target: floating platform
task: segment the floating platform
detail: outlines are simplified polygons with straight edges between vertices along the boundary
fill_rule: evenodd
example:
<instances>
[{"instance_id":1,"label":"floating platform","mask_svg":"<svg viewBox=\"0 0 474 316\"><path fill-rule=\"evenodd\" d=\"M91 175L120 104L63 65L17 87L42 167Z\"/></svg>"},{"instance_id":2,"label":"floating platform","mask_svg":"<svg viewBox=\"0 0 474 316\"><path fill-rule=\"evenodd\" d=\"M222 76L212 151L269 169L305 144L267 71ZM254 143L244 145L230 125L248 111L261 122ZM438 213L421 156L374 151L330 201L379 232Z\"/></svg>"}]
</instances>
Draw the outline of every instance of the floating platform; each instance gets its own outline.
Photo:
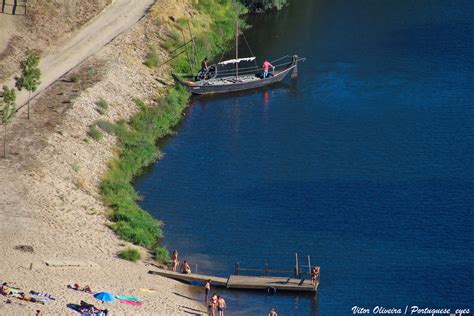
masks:
<instances>
[{"instance_id":1,"label":"floating platform","mask_svg":"<svg viewBox=\"0 0 474 316\"><path fill-rule=\"evenodd\" d=\"M161 269L153 271L149 270L149 274L154 274L182 281L188 281L205 282L210 279L212 286L224 287L229 289L252 290L262 290L275 292L280 291L307 292L311 292L316 293L319 286L319 280L314 287L310 280L304 279L264 276L253 276L231 275L227 278L218 277L198 274L185 274Z\"/></svg>"}]
</instances>

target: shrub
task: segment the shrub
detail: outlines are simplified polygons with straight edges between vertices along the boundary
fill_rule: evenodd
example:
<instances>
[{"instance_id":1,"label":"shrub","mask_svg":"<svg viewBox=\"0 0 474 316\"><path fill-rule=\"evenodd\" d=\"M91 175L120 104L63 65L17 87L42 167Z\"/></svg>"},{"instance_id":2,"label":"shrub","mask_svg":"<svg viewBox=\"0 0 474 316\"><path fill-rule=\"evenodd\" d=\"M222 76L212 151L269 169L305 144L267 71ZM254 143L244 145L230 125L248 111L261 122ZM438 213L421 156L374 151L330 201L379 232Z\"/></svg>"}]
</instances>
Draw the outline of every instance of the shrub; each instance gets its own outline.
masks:
<instances>
[{"instance_id":1,"label":"shrub","mask_svg":"<svg viewBox=\"0 0 474 316\"><path fill-rule=\"evenodd\" d=\"M146 58L144 63L147 67L152 68L156 67L159 63L159 59L158 54L156 50L156 46L152 44L152 45L149 46L149 50L146 56Z\"/></svg>"},{"instance_id":2,"label":"shrub","mask_svg":"<svg viewBox=\"0 0 474 316\"><path fill-rule=\"evenodd\" d=\"M79 75L75 74L70 77L70 81L76 83L78 82L80 78Z\"/></svg>"},{"instance_id":3,"label":"shrub","mask_svg":"<svg viewBox=\"0 0 474 316\"><path fill-rule=\"evenodd\" d=\"M100 141L103 137L103 133L99 130L97 129L96 125L91 125L88 132L88 135L92 138L97 141Z\"/></svg>"},{"instance_id":4,"label":"shrub","mask_svg":"<svg viewBox=\"0 0 474 316\"><path fill-rule=\"evenodd\" d=\"M108 108L109 107L107 102L103 99L100 99L95 103L97 107L96 110L101 114L105 114L107 112Z\"/></svg>"},{"instance_id":5,"label":"shrub","mask_svg":"<svg viewBox=\"0 0 474 316\"><path fill-rule=\"evenodd\" d=\"M131 248L127 248L125 249L120 251L118 254L119 257L125 260L129 260L130 261L135 262L141 259L141 254L137 249Z\"/></svg>"},{"instance_id":6,"label":"shrub","mask_svg":"<svg viewBox=\"0 0 474 316\"><path fill-rule=\"evenodd\" d=\"M168 264L170 261L170 256L168 250L164 247L156 247L153 252L153 259L165 264Z\"/></svg>"},{"instance_id":7,"label":"shrub","mask_svg":"<svg viewBox=\"0 0 474 316\"><path fill-rule=\"evenodd\" d=\"M115 135L116 133L117 128L116 124L106 120L98 120L97 122L96 120L96 125L100 128L105 132L111 135Z\"/></svg>"}]
</instances>

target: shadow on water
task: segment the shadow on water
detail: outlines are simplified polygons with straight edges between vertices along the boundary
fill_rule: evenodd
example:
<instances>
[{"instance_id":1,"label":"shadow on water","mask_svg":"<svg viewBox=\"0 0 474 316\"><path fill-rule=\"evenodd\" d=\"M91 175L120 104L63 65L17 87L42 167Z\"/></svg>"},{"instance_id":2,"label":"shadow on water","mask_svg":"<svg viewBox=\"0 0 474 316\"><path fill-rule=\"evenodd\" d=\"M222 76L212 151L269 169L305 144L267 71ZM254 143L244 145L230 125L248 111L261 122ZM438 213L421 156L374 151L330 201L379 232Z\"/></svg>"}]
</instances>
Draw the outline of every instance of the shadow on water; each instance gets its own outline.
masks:
<instances>
[{"instance_id":1,"label":"shadow on water","mask_svg":"<svg viewBox=\"0 0 474 316\"><path fill-rule=\"evenodd\" d=\"M297 81L292 79L290 84L283 82L279 82L272 85L255 89L243 91L239 91L231 92L223 94L207 95L194 95L192 98L192 102L195 102L199 104L205 104L208 102L213 102L229 100L242 97L249 97L254 96L259 94L266 95L264 94L273 90L279 90L288 91L291 93L296 95Z\"/></svg>"}]
</instances>

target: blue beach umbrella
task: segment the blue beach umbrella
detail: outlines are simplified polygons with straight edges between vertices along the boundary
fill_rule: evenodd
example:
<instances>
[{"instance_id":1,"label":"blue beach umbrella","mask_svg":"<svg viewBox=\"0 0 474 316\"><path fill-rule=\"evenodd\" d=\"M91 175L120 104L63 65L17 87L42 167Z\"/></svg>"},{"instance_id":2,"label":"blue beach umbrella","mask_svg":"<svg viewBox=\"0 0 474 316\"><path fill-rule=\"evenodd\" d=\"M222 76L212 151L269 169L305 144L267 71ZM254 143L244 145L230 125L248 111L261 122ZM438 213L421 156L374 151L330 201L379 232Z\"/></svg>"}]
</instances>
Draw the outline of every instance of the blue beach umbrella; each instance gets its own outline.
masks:
<instances>
[{"instance_id":1,"label":"blue beach umbrella","mask_svg":"<svg viewBox=\"0 0 474 316\"><path fill-rule=\"evenodd\" d=\"M114 295L108 292L101 292L94 295L95 298L102 301L103 302L112 302L116 300L116 299Z\"/></svg>"}]
</instances>

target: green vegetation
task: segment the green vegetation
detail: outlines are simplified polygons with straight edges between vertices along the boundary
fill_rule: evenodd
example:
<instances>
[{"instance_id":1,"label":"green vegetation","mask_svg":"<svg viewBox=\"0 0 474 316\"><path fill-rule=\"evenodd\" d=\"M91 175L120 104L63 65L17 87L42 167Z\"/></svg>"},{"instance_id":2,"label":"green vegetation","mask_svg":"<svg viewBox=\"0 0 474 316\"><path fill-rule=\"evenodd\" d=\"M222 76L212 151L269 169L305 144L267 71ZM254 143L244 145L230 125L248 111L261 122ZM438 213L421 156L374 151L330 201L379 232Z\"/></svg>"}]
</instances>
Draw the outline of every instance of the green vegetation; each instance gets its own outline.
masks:
<instances>
[{"instance_id":1,"label":"green vegetation","mask_svg":"<svg viewBox=\"0 0 474 316\"><path fill-rule=\"evenodd\" d=\"M108 171L103 178L100 187L104 202L111 210L109 218L113 222L110 226L120 237L135 244L148 248L153 254L154 259L165 263L169 262L169 252L160 244L163 238L162 223L140 208L137 202L140 198L131 183L136 176L141 173L143 168L152 163L161 156L156 146L157 140L173 132L173 127L180 121L182 114L188 103L189 94L182 86L176 86L163 91L165 95L156 101L157 105L151 105L137 99L135 103L140 110L127 122L112 123L105 121L97 121L96 125L106 132L116 134L120 147L120 155L110 162ZM236 11L232 1L208 0L200 0L196 8L212 17L212 22L204 27L200 26L197 30L193 30L196 39L197 59L207 56L210 58L223 50L234 36L234 26ZM183 43L179 32L175 30L169 34L168 39L164 45L171 51ZM182 54L171 63L174 71L190 70L186 54ZM183 20L179 24L188 23Z\"/></svg>"},{"instance_id":2,"label":"green vegetation","mask_svg":"<svg viewBox=\"0 0 474 316\"><path fill-rule=\"evenodd\" d=\"M37 90L40 83L41 72L39 68L39 62L40 58L39 55L32 51L28 51L25 59L20 62L21 75L15 78L16 82L16 86L18 90L26 89L29 93L28 104L28 120L30 117L30 105L31 93Z\"/></svg>"},{"instance_id":3,"label":"green vegetation","mask_svg":"<svg viewBox=\"0 0 474 316\"><path fill-rule=\"evenodd\" d=\"M99 113L103 115L104 114L107 112L108 108L109 107L107 102L103 99L100 99L95 103L97 107L96 109Z\"/></svg>"},{"instance_id":4,"label":"green vegetation","mask_svg":"<svg viewBox=\"0 0 474 316\"><path fill-rule=\"evenodd\" d=\"M170 257L169 253L167 249L163 247L156 247L153 251L153 259L162 263L167 264L170 262Z\"/></svg>"},{"instance_id":5,"label":"green vegetation","mask_svg":"<svg viewBox=\"0 0 474 316\"><path fill-rule=\"evenodd\" d=\"M119 257L125 260L135 262L141 259L141 254L138 249L130 248L130 247L120 251L118 254Z\"/></svg>"},{"instance_id":6,"label":"green vegetation","mask_svg":"<svg viewBox=\"0 0 474 316\"><path fill-rule=\"evenodd\" d=\"M74 83L75 83L79 82L80 78L78 74L74 74L70 77L70 81Z\"/></svg>"},{"instance_id":7,"label":"green vegetation","mask_svg":"<svg viewBox=\"0 0 474 316\"><path fill-rule=\"evenodd\" d=\"M97 126L105 132L110 135L114 135L117 133L117 129L121 127L120 126L109 121L105 120L99 120L95 122Z\"/></svg>"},{"instance_id":8,"label":"green vegetation","mask_svg":"<svg viewBox=\"0 0 474 316\"><path fill-rule=\"evenodd\" d=\"M166 96L157 101L160 106L151 106L139 100L135 100L141 111L134 116L128 124L120 123L115 124L114 131L121 146L121 155L110 163L110 167L101 184L101 191L105 202L112 210L110 218L114 223L110 226L122 238L135 244L151 249L157 248L163 238L162 223L156 220L147 212L141 209L136 202L139 197L131 184L132 179L141 172L143 167L155 161L159 156L159 152L156 147L156 141L172 132L172 128L179 122L182 110L187 106L188 94L181 86L168 89Z\"/></svg>"},{"instance_id":9,"label":"green vegetation","mask_svg":"<svg viewBox=\"0 0 474 316\"><path fill-rule=\"evenodd\" d=\"M71 167L76 173L79 172L80 168L81 167L77 164L72 164Z\"/></svg>"},{"instance_id":10,"label":"green vegetation","mask_svg":"<svg viewBox=\"0 0 474 316\"><path fill-rule=\"evenodd\" d=\"M254 13L262 13L272 9L275 9L279 10L283 8L287 3L289 1L285 0L240 0L240 2L246 6L249 10L249 12Z\"/></svg>"},{"instance_id":11,"label":"green vegetation","mask_svg":"<svg viewBox=\"0 0 474 316\"><path fill-rule=\"evenodd\" d=\"M159 62L159 57L156 49L156 45L152 44L149 45L149 50L148 52L144 63L147 67L152 68L158 66Z\"/></svg>"},{"instance_id":12,"label":"green vegetation","mask_svg":"<svg viewBox=\"0 0 474 316\"><path fill-rule=\"evenodd\" d=\"M193 72L197 73L200 68L199 62L206 57L210 58L213 56L217 56L227 49L233 44L233 40L235 36L235 22L238 11L242 14L246 13L246 8L242 5L229 0L224 1L220 0L201 0L195 3L196 9L212 18L211 23L199 23L194 20L190 20L195 38L195 53L198 64L193 65ZM183 43L183 38L176 29L168 34L168 38L161 46L171 52L179 48ZM182 54L170 63L175 72L180 73L189 72L189 62L187 54ZM188 20L183 18L177 20L177 28L187 29ZM244 21L240 19L241 28L245 27ZM190 47L188 47L189 52L190 54Z\"/></svg>"},{"instance_id":13,"label":"green vegetation","mask_svg":"<svg viewBox=\"0 0 474 316\"><path fill-rule=\"evenodd\" d=\"M89 127L88 135L92 138L97 141L100 141L103 137L103 133L97 128L95 124L94 124Z\"/></svg>"},{"instance_id":14,"label":"green vegetation","mask_svg":"<svg viewBox=\"0 0 474 316\"><path fill-rule=\"evenodd\" d=\"M2 99L0 99L0 108L2 116L1 117L2 124L4 125L4 141L3 148L4 146L3 156L5 159L6 155L7 129L7 126L10 120L14 115L16 111L16 94L14 88L10 89L4 84L2 94Z\"/></svg>"}]
</instances>

